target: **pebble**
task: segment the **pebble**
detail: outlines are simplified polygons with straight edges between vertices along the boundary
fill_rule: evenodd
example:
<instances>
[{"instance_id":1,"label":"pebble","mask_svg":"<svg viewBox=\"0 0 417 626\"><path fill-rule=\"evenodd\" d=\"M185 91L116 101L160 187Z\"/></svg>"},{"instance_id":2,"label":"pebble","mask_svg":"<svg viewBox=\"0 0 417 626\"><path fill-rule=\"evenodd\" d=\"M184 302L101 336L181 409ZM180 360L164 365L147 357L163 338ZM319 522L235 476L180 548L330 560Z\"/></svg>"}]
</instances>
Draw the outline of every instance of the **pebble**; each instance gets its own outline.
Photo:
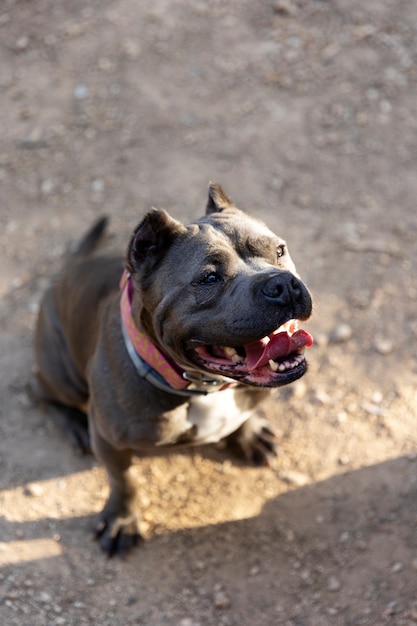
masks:
<instances>
[{"instance_id":1,"label":"pebble","mask_svg":"<svg viewBox=\"0 0 417 626\"><path fill-rule=\"evenodd\" d=\"M24 494L27 496L32 497L41 496L44 492L43 486L37 483L32 483L31 485L27 485L24 489Z\"/></svg>"},{"instance_id":2,"label":"pebble","mask_svg":"<svg viewBox=\"0 0 417 626\"><path fill-rule=\"evenodd\" d=\"M289 470L287 471L283 471L279 473L279 478L283 481L300 487L305 485L309 483L309 479L307 475L293 470Z\"/></svg>"},{"instance_id":3,"label":"pebble","mask_svg":"<svg viewBox=\"0 0 417 626\"><path fill-rule=\"evenodd\" d=\"M88 89L85 85L81 84L79 84L75 86L73 94L75 99L78 100L82 100L86 98L88 94Z\"/></svg>"},{"instance_id":4,"label":"pebble","mask_svg":"<svg viewBox=\"0 0 417 626\"><path fill-rule=\"evenodd\" d=\"M338 458L338 464L342 466L345 466L349 464L350 462L350 458L349 456L344 454L345 455L340 455Z\"/></svg>"},{"instance_id":5,"label":"pebble","mask_svg":"<svg viewBox=\"0 0 417 626\"><path fill-rule=\"evenodd\" d=\"M372 399L371 397L372 402L376 404L380 404L381 403L383 399L383 395L381 391L377 390L379 391L375 391L372 395Z\"/></svg>"},{"instance_id":6,"label":"pebble","mask_svg":"<svg viewBox=\"0 0 417 626\"><path fill-rule=\"evenodd\" d=\"M25 50L28 48L29 44L29 38L26 36L22 36L16 41L15 45L15 49L20 52Z\"/></svg>"},{"instance_id":7,"label":"pebble","mask_svg":"<svg viewBox=\"0 0 417 626\"><path fill-rule=\"evenodd\" d=\"M338 424L340 424L346 422L348 418L346 411L339 411L336 416L336 420Z\"/></svg>"},{"instance_id":8,"label":"pebble","mask_svg":"<svg viewBox=\"0 0 417 626\"><path fill-rule=\"evenodd\" d=\"M103 180L101 179L94 179L91 184L91 187L93 191L99 193L103 191L105 186L105 184Z\"/></svg>"},{"instance_id":9,"label":"pebble","mask_svg":"<svg viewBox=\"0 0 417 626\"><path fill-rule=\"evenodd\" d=\"M297 14L297 6L290 0L277 0L273 6L273 10L277 13L281 15L290 17Z\"/></svg>"},{"instance_id":10,"label":"pebble","mask_svg":"<svg viewBox=\"0 0 417 626\"><path fill-rule=\"evenodd\" d=\"M227 595L224 591L221 585L217 584L214 589L214 593L213 598L215 607L219 609L225 609L230 608L230 600Z\"/></svg>"},{"instance_id":11,"label":"pebble","mask_svg":"<svg viewBox=\"0 0 417 626\"><path fill-rule=\"evenodd\" d=\"M335 343L344 343L350 340L353 335L353 330L348 324L342 323L335 327L330 334L329 338L330 342Z\"/></svg>"},{"instance_id":12,"label":"pebble","mask_svg":"<svg viewBox=\"0 0 417 626\"><path fill-rule=\"evenodd\" d=\"M398 603L396 600L392 600L394 601L389 602L383 614L385 618L386 617L394 616L397 612L398 607Z\"/></svg>"},{"instance_id":13,"label":"pebble","mask_svg":"<svg viewBox=\"0 0 417 626\"><path fill-rule=\"evenodd\" d=\"M47 195L48 195L53 191L54 187L54 182L49 179L45 179L41 184L41 190L42 194Z\"/></svg>"},{"instance_id":14,"label":"pebble","mask_svg":"<svg viewBox=\"0 0 417 626\"><path fill-rule=\"evenodd\" d=\"M330 401L330 396L322 389L316 389L314 393L313 400L315 403L323 405L328 405Z\"/></svg>"},{"instance_id":15,"label":"pebble","mask_svg":"<svg viewBox=\"0 0 417 626\"><path fill-rule=\"evenodd\" d=\"M340 590L341 588L341 584L339 580L334 576L331 576L328 581L327 589L332 592L336 592Z\"/></svg>"},{"instance_id":16,"label":"pebble","mask_svg":"<svg viewBox=\"0 0 417 626\"><path fill-rule=\"evenodd\" d=\"M375 350L380 354L383 355L387 355L393 352L394 346L393 342L391 340L382 338L383 339L376 340L374 346Z\"/></svg>"},{"instance_id":17,"label":"pebble","mask_svg":"<svg viewBox=\"0 0 417 626\"><path fill-rule=\"evenodd\" d=\"M43 591L41 591L39 595L39 601L45 604L46 604L51 602L52 598L49 594Z\"/></svg>"},{"instance_id":18,"label":"pebble","mask_svg":"<svg viewBox=\"0 0 417 626\"><path fill-rule=\"evenodd\" d=\"M378 417L385 417L388 415L388 411L379 405L372 403L366 402L362 404L362 408L368 413L371 415Z\"/></svg>"},{"instance_id":19,"label":"pebble","mask_svg":"<svg viewBox=\"0 0 417 626\"><path fill-rule=\"evenodd\" d=\"M394 564L391 569L392 573L398 573L402 571L403 569L403 564L400 562L398 562Z\"/></svg>"}]
</instances>

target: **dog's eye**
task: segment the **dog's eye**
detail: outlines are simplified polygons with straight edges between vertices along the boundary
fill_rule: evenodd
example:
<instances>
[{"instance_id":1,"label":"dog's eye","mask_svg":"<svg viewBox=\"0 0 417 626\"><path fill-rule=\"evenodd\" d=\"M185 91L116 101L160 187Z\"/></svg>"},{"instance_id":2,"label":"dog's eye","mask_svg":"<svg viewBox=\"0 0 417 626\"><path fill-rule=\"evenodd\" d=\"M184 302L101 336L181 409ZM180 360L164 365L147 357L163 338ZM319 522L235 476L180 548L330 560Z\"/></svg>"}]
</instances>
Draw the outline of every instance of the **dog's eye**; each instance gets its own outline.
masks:
<instances>
[{"instance_id":1,"label":"dog's eye","mask_svg":"<svg viewBox=\"0 0 417 626\"><path fill-rule=\"evenodd\" d=\"M215 283L221 281L221 277L220 276L217 272L213 271L212 271L205 275L201 281L202 284L210 285Z\"/></svg>"},{"instance_id":2,"label":"dog's eye","mask_svg":"<svg viewBox=\"0 0 417 626\"><path fill-rule=\"evenodd\" d=\"M286 247L285 244L281 244L277 246L276 251L277 259L278 259L284 256L286 251Z\"/></svg>"}]
</instances>

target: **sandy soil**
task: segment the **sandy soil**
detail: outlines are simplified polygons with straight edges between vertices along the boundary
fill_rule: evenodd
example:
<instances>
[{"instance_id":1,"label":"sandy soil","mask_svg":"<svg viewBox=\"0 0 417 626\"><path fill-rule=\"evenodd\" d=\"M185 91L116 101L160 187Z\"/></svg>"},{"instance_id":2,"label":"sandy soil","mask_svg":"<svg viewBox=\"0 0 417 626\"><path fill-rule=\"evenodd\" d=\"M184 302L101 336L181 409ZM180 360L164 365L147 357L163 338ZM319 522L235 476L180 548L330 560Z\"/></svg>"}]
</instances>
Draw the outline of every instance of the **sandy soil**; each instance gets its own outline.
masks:
<instances>
[{"instance_id":1,"label":"sandy soil","mask_svg":"<svg viewBox=\"0 0 417 626\"><path fill-rule=\"evenodd\" d=\"M0 624L7 626L111 625L240 626L411 625L417 622L417 284L416 280L417 236L417 3L413 0L260 0L186 0L143 2L132 0L3 0L0 7L1 183L0 348ZM238 205L264 220L287 240L300 272L315 296L315 314L308 327L317 340L310 352L310 370L301 382L272 394L264 410L282 434L281 455L273 469L249 468L214 448L143 459L136 465L147 543L125 560L105 560L90 534L91 521L107 496L104 470L91 458L78 458L55 424L29 402L24 390L32 369L31 339L40 296L68 247L99 214L112 217L108 248L123 250L133 227L152 205L169 209L176 218L189 221L202 213L209 179L221 182Z\"/></svg>"}]
</instances>

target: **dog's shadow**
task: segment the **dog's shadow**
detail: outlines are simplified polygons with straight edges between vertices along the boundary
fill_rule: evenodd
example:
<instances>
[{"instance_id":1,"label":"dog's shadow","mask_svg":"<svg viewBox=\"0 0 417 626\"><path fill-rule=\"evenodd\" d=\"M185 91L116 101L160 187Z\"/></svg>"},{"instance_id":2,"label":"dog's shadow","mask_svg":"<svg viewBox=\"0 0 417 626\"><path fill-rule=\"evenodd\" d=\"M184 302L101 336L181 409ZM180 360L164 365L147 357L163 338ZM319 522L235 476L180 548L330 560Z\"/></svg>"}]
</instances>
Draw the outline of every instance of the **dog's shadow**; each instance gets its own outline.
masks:
<instances>
[{"instance_id":1,"label":"dog's shadow","mask_svg":"<svg viewBox=\"0 0 417 626\"><path fill-rule=\"evenodd\" d=\"M242 623L250 623L251 597L264 604L265 612L272 611L271 599L279 592L281 598L297 589L310 598L319 597L322 604L331 606L335 592L342 586L350 598L362 598L385 589L387 576L394 588L400 578L392 576L395 569L407 568L416 549L415 528L417 517L417 461L410 457L400 457L375 465L337 475L323 481L292 490L266 503L259 514L247 519L154 534L125 559L115 558L109 561L101 553L97 544L89 539L92 515L33 521L9 522L7 536L21 544L42 540L56 541L57 549L49 552L49 557L22 552L22 559L15 558L13 564L14 576L21 571L30 577L42 571L46 587L54 574L64 578L94 578L94 585L107 590L110 579L117 577L118 600L127 606L132 593L136 600L131 602L136 611L148 604L141 594L143 589L154 590L156 601L164 596L166 605L186 589L189 595L198 598L203 588L209 596L215 590L225 590L225 604L231 601L245 613ZM85 589L78 600L88 602L89 589ZM1 553L3 570L8 571L7 559ZM160 623L157 612L149 623Z\"/></svg>"}]
</instances>

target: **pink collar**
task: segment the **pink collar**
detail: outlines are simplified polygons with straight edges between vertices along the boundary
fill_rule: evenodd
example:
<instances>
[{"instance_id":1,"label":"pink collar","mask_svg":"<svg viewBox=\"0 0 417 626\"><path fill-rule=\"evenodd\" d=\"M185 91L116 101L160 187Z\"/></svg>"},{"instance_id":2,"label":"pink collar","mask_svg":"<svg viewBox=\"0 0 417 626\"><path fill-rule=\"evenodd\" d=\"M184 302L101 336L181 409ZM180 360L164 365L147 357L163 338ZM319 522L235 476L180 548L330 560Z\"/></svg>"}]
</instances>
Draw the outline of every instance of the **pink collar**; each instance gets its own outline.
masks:
<instances>
[{"instance_id":1,"label":"pink collar","mask_svg":"<svg viewBox=\"0 0 417 626\"><path fill-rule=\"evenodd\" d=\"M202 395L236 386L236 381L226 378L219 378L213 379L205 378L195 380L190 376L174 362L169 359L156 345L151 342L148 336L136 327L132 314L132 303L134 287L130 274L125 269L120 281L121 296L120 305L123 335L128 353L137 371L141 377L145 378L155 386L166 391L183 396Z\"/></svg>"},{"instance_id":2,"label":"pink collar","mask_svg":"<svg viewBox=\"0 0 417 626\"><path fill-rule=\"evenodd\" d=\"M120 305L122 321L127 335L135 351L143 361L162 377L170 387L180 390L185 389L190 384L183 375L185 373L177 367L151 342L149 338L136 327L132 314L131 309L133 294L133 283L129 274L125 269L120 282L120 287L122 290Z\"/></svg>"}]
</instances>

